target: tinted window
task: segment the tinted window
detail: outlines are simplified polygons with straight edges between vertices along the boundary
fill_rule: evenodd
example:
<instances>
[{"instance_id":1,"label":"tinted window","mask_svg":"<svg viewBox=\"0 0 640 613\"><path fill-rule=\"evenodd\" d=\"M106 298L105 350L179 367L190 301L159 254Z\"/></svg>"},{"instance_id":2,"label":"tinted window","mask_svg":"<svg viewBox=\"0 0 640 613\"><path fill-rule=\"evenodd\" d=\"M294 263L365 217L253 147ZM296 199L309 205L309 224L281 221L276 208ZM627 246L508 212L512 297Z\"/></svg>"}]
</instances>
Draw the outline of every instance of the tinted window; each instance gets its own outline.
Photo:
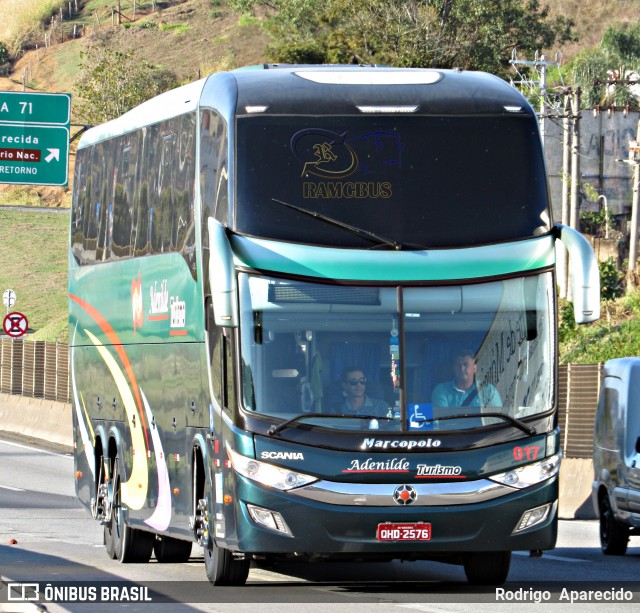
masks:
<instances>
[{"instance_id":1,"label":"tinted window","mask_svg":"<svg viewBox=\"0 0 640 613\"><path fill-rule=\"evenodd\" d=\"M465 246L529 237L549 230L547 185L537 126L532 118L515 115L496 117L391 117L370 115L362 117L244 117L238 119L236 229L247 234L318 244L368 248L372 242L272 202L274 198L385 236L403 244L428 247Z\"/></svg>"},{"instance_id":2,"label":"tinted window","mask_svg":"<svg viewBox=\"0 0 640 613\"><path fill-rule=\"evenodd\" d=\"M80 150L77 155L74 189L72 229L73 252L79 263L86 264L158 253L181 252L195 277L196 272L194 210L195 164L195 116L187 114Z\"/></svg>"}]
</instances>

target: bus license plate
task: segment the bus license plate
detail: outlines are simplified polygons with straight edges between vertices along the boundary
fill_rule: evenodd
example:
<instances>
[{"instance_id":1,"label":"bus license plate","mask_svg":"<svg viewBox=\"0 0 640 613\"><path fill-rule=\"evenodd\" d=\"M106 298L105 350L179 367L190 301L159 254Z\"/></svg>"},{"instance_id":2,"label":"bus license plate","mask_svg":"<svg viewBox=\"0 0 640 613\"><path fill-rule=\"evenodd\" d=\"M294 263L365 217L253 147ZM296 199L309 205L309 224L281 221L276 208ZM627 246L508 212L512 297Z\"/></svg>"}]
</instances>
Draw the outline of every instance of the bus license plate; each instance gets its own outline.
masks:
<instances>
[{"instance_id":1,"label":"bus license plate","mask_svg":"<svg viewBox=\"0 0 640 613\"><path fill-rule=\"evenodd\" d=\"M377 540L382 541L426 541L431 540L431 523L380 523L377 528Z\"/></svg>"}]
</instances>

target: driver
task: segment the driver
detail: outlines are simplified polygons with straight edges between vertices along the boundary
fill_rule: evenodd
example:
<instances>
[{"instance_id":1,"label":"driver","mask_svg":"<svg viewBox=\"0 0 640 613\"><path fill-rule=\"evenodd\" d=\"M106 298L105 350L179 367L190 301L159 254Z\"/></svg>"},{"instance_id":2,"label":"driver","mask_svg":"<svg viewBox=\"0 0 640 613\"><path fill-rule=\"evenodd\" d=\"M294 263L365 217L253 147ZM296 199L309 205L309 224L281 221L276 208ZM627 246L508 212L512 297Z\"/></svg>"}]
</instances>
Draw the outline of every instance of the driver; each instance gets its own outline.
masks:
<instances>
[{"instance_id":1,"label":"driver","mask_svg":"<svg viewBox=\"0 0 640 613\"><path fill-rule=\"evenodd\" d=\"M335 407L335 412L346 415L362 415L380 417L384 417L389 413L390 406L387 402L381 399L373 398L366 394L366 386L367 380L362 369L355 367L349 367L344 370L342 374L341 381L342 392L344 400Z\"/></svg>"}]
</instances>

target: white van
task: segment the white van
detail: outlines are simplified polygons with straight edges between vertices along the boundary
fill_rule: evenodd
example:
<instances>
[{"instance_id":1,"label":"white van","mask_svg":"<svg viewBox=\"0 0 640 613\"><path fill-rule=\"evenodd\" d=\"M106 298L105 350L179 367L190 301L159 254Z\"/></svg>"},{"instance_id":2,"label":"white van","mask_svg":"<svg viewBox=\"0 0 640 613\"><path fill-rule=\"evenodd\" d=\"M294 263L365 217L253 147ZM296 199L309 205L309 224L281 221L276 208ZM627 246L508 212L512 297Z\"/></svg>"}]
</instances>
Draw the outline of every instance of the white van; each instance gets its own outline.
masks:
<instances>
[{"instance_id":1,"label":"white van","mask_svg":"<svg viewBox=\"0 0 640 613\"><path fill-rule=\"evenodd\" d=\"M609 360L605 363L603 382L595 421L594 442L594 479L592 497L596 513L600 521L600 536L602 552L608 555L625 555L630 535L640 534L640 357L628 357Z\"/></svg>"}]
</instances>

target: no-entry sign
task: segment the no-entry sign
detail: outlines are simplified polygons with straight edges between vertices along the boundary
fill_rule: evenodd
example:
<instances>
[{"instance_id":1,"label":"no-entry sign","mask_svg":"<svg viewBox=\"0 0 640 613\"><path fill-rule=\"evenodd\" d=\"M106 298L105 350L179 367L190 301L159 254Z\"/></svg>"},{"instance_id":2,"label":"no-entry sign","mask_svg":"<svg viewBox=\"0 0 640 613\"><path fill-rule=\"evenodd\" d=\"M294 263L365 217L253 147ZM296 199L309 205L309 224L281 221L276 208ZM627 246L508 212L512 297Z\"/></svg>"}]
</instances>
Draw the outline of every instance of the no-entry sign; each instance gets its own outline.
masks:
<instances>
[{"instance_id":1,"label":"no-entry sign","mask_svg":"<svg viewBox=\"0 0 640 613\"><path fill-rule=\"evenodd\" d=\"M24 314L17 312L13 312L6 315L3 322L3 327L6 334L14 338L24 335L28 329L28 322L27 318Z\"/></svg>"}]
</instances>

